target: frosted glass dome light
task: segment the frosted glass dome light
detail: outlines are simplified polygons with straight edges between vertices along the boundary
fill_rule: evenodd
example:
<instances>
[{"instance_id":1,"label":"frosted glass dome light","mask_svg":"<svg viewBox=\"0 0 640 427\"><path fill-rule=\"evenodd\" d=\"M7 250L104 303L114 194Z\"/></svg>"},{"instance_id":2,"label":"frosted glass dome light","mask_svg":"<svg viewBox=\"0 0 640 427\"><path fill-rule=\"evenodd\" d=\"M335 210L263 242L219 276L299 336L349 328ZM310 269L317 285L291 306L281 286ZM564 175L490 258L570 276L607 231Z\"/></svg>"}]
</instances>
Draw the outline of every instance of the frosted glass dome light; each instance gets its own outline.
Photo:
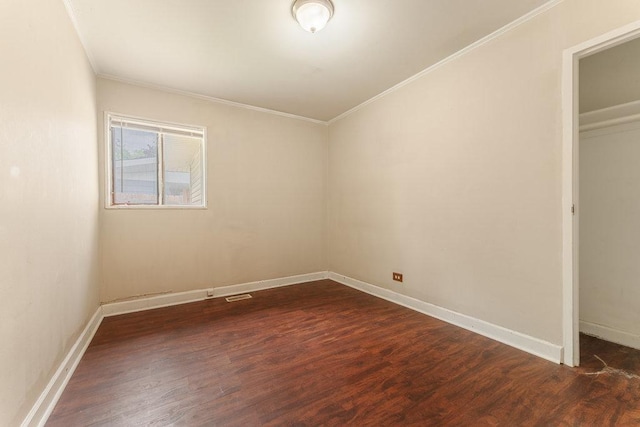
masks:
<instances>
[{"instance_id":1,"label":"frosted glass dome light","mask_svg":"<svg viewBox=\"0 0 640 427\"><path fill-rule=\"evenodd\" d=\"M331 18L334 11L333 5L330 0L296 0L293 5L293 15L303 29L312 33L314 33L323 29Z\"/></svg>"}]
</instances>

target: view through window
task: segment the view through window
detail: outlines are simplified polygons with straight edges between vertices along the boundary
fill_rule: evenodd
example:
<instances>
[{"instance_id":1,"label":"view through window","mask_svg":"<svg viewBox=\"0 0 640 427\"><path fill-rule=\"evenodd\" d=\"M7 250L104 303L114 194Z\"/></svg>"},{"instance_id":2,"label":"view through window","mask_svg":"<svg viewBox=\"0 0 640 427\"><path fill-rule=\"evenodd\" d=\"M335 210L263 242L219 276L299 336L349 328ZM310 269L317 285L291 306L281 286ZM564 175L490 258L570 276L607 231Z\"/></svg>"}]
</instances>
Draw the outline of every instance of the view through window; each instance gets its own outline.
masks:
<instances>
[{"instance_id":1,"label":"view through window","mask_svg":"<svg viewBox=\"0 0 640 427\"><path fill-rule=\"evenodd\" d=\"M193 128L109 115L109 120L110 196L110 206L190 206L205 207L204 179L205 163L204 152L205 144L203 128Z\"/></svg>"}]
</instances>

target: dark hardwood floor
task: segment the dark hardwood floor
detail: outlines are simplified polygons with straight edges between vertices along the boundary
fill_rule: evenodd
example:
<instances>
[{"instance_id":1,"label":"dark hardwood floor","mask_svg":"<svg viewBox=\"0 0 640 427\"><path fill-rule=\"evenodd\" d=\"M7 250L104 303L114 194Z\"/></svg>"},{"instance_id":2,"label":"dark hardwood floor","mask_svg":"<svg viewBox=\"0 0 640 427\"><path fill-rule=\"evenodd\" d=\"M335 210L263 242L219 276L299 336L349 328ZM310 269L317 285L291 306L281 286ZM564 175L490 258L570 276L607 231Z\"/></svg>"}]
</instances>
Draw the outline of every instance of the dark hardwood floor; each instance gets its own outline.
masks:
<instances>
[{"instance_id":1,"label":"dark hardwood floor","mask_svg":"<svg viewBox=\"0 0 640 427\"><path fill-rule=\"evenodd\" d=\"M640 352L582 336L582 367L574 369L551 363L492 340L327 280L252 293L252 299L231 303L217 299L108 318L104 320L52 414L47 426L108 426L132 425L238 426L278 425L439 426L573 426L640 425Z\"/></svg>"}]
</instances>

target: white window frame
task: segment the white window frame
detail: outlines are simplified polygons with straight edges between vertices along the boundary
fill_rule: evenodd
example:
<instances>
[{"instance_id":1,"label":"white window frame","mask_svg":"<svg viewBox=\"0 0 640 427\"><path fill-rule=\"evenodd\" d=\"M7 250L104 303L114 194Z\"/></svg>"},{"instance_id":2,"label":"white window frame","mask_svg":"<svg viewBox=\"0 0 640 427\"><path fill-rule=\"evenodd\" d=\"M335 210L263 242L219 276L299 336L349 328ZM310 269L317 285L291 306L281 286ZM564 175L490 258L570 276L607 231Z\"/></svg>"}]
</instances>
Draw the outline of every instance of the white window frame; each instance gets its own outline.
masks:
<instances>
[{"instance_id":1,"label":"white window frame","mask_svg":"<svg viewBox=\"0 0 640 427\"><path fill-rule=\"evenodd\" d=\"M141 117L110 112L106 111L104 114L104 119L105 165L105 209L141 209L145 210L150 209L155 210L175 209L198 210L207 209L207 129L203 126L199 126L160 121ZM122 120L147 124L158 128L170 130L190 131L198 134L202 134L202 145L201 149L202 161L202 205L172 205L122 204L113 204L113 184L112 145L110 128L112 120ZM162 174L163 167L162 150L159 150L158 163L158 184L160 193L164 192L163 172ZM159 193L159 204L162 197Z\"/></svg>"}]
</instances>

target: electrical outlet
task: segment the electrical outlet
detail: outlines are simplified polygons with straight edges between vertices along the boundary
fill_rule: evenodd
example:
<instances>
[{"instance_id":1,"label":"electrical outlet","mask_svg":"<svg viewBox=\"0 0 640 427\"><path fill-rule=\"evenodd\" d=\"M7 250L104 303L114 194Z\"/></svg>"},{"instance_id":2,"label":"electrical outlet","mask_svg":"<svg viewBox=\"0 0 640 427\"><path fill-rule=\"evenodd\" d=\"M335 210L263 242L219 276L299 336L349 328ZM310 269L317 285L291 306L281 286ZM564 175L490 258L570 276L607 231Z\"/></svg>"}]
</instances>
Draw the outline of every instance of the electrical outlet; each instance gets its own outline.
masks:
<instances>
[{"instance_id":1,"label":"electrical outlet","mask_svg":"<svg viewBox=\"0 0 640 427\"><path fill-rule=\"evenodd\" d=\"M403 275L404 274L400 273L393 272L393 279L394 281L403 282Z\"/></svg>"},{"instance_id":2,"label":"electrical outlet","mask_svg":"<svg viewBox=\"0 0 640 427\"><path fill-rule=\"evenodd\" d=\"M214 297L214 289L212 288L208 289L207 290L207 298L211 298Z\"/></svg>"}]
</instances>

